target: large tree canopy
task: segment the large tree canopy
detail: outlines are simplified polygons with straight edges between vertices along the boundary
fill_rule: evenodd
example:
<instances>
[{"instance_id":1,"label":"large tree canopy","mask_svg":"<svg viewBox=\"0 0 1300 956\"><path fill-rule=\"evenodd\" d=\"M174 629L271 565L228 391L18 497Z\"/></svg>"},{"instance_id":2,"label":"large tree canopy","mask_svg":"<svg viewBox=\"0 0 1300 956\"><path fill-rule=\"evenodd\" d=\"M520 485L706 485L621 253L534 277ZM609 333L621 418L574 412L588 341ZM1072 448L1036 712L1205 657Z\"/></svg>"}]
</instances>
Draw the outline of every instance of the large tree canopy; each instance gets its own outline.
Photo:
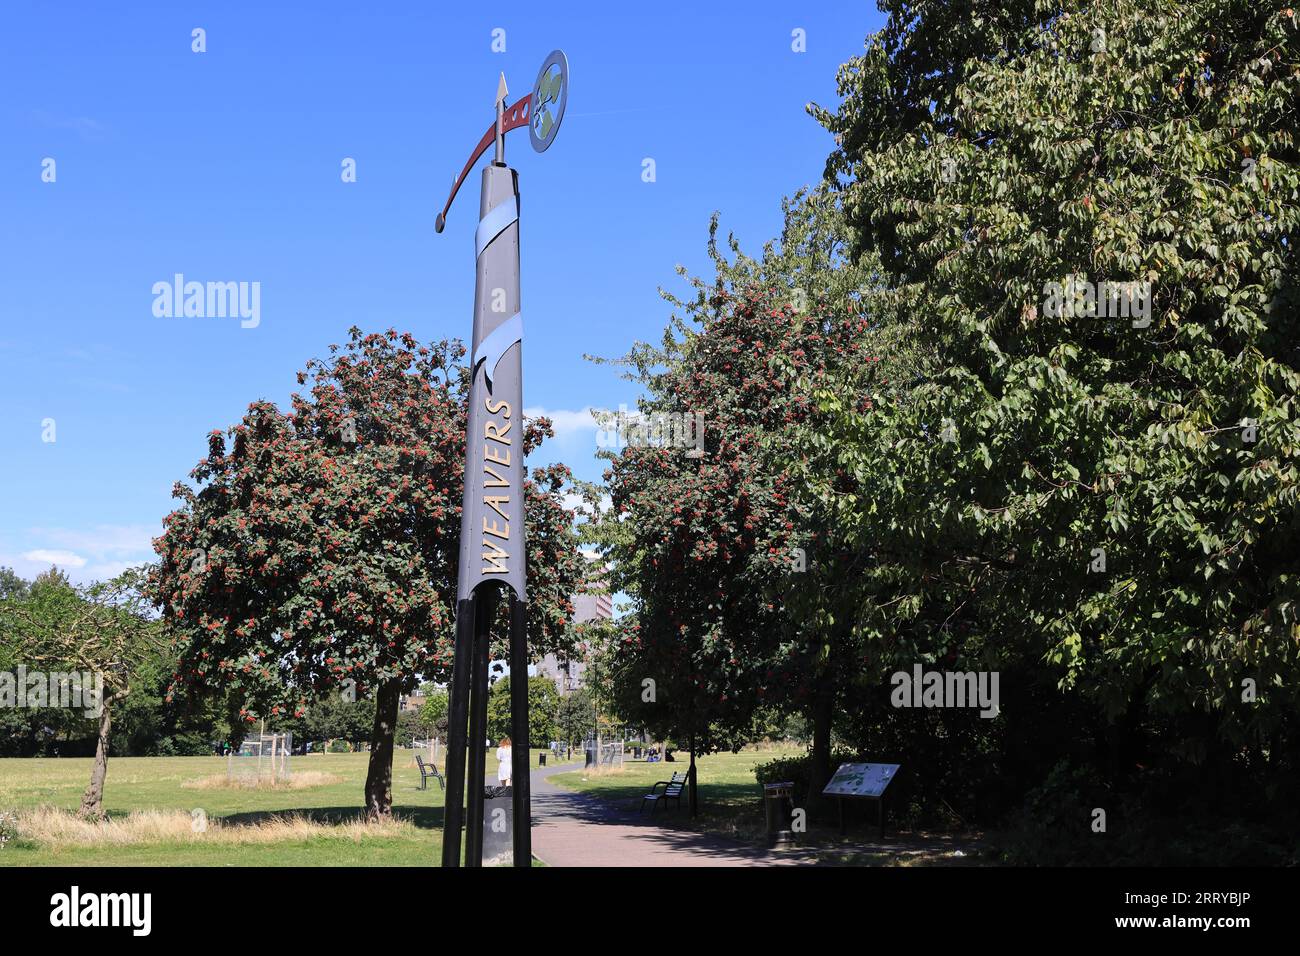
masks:
<instances>
[{"instance_id":1,"label":"large tree canopy","mask_svg":"<svg viewBox=\"0 0 1300 956\"><path fill-rule=\"evenodd\" d=\"M811 425L820 413L813 397L846 368L876 364L859 298L869 273L842 261L842 228L834 202L819 193L787 201L785 231L755 259L731 242L732 261L718 247L714 221L708 248L716 274L711 280L692 279L693 298L666 296L677 308L660 346L639 344L621 363L646 391L629 445L611 458L607 479L613 507L604 522L616 589L633 595L635 614L600 658L621 715L702 749L737 746L752 736L755 711L776 700L819 720L819 753L825 755L837 683L853 671L839 659L848 635L837 602L854 556L835 552L820 512L807 507L789 467L794 428ZM664 432L663 422L684 417L703 424L703 444L638 439L643 431Z\"/></svg>"},{"instance_id":2,"label":"large tree canopy","mask_svg":"<svg viewBox=\"0 0 1300 956\"><path fill-rule=\"evenodd\" d=\"M301 713L312 697L343 687L377 698L367 804L372 813L386 813L391 805L389 761L399 696L430 680L446 680L451 665L464 458L467 376L458 342L421 346L408 333L362 334L353 328L350 342L329 361L312 361L297 379L310 390L294 395L289 415L262 400L227 435L211 433L209 454L191 474L198 487L175 486L183 506L168 516L156 547L162 561L153 581L166 616L181 644L176 686L211 690L228 696L247 724L258 716ZM558 465L536 470L525 484L529 586L529 636L532 653L567 652L567 624L582 571L570 513L559 500L569 472ZM524 453L531 452L550 431L545 419L528 422L522 433Z\"/></svg>"},{"instance_id":3,"label":"large tree canopy","mask_svg":"<svg viewBox=\"0 0 1300 956\"><path fill-rule=\"evenodd\" d=\"M1164 749L1198 761L1214 748L1298 742L1293 732L1300 664L1297 617L1297 318L1295 241L1300 212L1300 163L1295 140L1300 53L1295 12L1256 0L1113 3L1057 3L1001 18L964 6L941 62L885 55L890 51L932 49L924 31L943 4L897 4L887 30L841 73L841 109L820 115L845 145L832 161L860 247L878 249L886 274L870 305L876 320L908 328L934 350L934 360L904 401L846 402L829 390L821 398L838 423L807 443L819 452L805 475L846 531L879 558L862 583L881 638L927 660L960 650L989 665L1045 662L1062 690L1092 702L1114 767L1133 767L1145 720L1179 718ZM946 78L950 90L933 109L918 109L913 91ZM825 478L838 469L862 475L861 493L845 496ZM1120 299L1089 298L1099 283L1123 284ZM1135 290L1137 314L1105 313ZM872 387L861 375L845 387Z\"/></svg>"},{"instance_id":4,"label":"large tree canopy","mask_svg":"<svg viewBox=\"0 0 1300 956\"><path fill-rule=\"evenodd\" d=\"M840 201L821 216L787 218L785 242L759 261L714 257L718 281L700 282L658 347L639 346L625 361L646 392L642 413L705 411L705 456L652 445L614 455L608 478L615 516L602 522L619 587L632 595L635 613L599 660L625 714L680 734L695 726L707 741L743 734L759 700L817 717L829 705L854 743L875 753L930 731L941 748L970 736L1025 793L1063 757L1107 769L1108 785L1129 786L1144 768L1300 769L1298 588L1296 227L1300 214L1300 161L1295 144L1300 18L1290 7L1239 0L984 3L886 2L890 23L840 75L841 106L813 111L838 138L825 185ZM1003 673L999 719L901 713L888 704L891 675L917 665ZM818 285L836 293L792 295L808 264L785 255L801 221L826 223L825 243L849 240L848 257L822 256ZM782 568L793 547L807 549L803 575Z\"/></svg>"}]
</instances>

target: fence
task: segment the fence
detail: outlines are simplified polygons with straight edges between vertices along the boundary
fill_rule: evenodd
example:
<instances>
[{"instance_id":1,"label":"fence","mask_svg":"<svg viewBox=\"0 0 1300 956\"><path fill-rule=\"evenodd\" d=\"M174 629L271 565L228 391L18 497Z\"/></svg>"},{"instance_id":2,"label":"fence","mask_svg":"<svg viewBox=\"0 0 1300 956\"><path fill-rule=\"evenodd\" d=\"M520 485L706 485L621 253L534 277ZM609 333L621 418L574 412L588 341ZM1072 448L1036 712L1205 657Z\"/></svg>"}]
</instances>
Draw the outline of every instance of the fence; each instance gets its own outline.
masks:
<instances>
[{"instance_id":1,"label":"fence","mask_svg":"<svg viewBox=\"0 0 1300 956\"><path fill-rule=\"evenodd\" d=\"M231 752L228 757L228 779L241 781L274 782L288 781L291 773L290 758L292 747L292 733L277 733L246 737L237 752Z\"/></svg>"},{"instance_id":2,"label":"fence","mask_svg":"<svg viewBox=\"0 0 1300 956\"><path fill-rule=\"evenodd\" d=\"M585 768L594 766L598 769L622 769L625 752L625 743L622 739L616 740L588 738L584 741L585 761Z\"/></svg>"}]
</instances>

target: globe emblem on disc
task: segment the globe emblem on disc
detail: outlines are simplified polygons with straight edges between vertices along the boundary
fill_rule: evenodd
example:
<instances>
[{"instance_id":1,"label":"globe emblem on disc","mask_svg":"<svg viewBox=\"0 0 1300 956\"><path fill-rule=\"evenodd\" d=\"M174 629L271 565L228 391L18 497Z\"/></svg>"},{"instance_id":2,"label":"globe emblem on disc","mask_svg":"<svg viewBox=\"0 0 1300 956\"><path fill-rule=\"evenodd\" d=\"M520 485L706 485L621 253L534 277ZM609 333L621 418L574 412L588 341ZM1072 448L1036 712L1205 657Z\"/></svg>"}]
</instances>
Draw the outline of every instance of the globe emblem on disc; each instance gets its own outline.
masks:
<instances>
[{"instance_id":1,"label":"globe emblem on disc","mask_svg":"<svg viewBox=\"0 0 1300 956\"><path fill-rule=\"evenodd\" d=\"M539 71L532 93L529 108L529 127L531 143L536 151L543 152L552 144L563 117L567 102L568 84L568 65L566 56L561 50L555 50L547 57Z\"/></svg>"}]
</instances>

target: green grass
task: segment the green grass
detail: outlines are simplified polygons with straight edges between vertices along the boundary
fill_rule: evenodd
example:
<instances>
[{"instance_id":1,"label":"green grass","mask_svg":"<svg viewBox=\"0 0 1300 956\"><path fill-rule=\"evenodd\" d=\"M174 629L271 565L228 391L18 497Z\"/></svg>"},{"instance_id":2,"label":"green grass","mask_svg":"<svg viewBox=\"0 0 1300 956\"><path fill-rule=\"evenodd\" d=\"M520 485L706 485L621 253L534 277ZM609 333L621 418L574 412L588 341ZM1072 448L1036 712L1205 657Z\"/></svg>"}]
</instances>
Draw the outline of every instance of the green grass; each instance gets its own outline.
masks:
<instances>
[{"instance_id":1,"label":"green grass","mask_svg":"<svg viewBox=\"0 0 1300 956\"><path fill-rule=\"evenodd\" d=\"M0 759L0 811L26 814L29 831L0 850L0 866L430 866L440 862L444 794L434 781L422 792L413 751L398 751L394 761L393 792L396 823L380 827L360 826L368 753L292 757L292 770L330 775L327 783L299 790L187 789L181 784L225 775L226 760L218 757L110 758L104 805L111 822L127 834L117 843L99 829L88 838L59 813L45 813L43 831L36 817L42 809L76 811L90 774L90 758ZM701 817L691 822L685 800L681 809L655 812L656 826L700 830L758 845L764 838L764 815L753 767L782 754L774 750L711 755L698 758ZM858 820L844 839L830 826L812 823L803 843L821 862L878 865L967 864L977 862L977 850L965 837L899 833L885 846L863 846L871 830ZM670 763L627 762L621 771L595 774L573 769L550 777L555 784L634 808L654 783L689 768L686 759ZM210 834L192 834L189 819L197 808L216 824ZM495 751L488 751L486 780L495 782ZM969 851L965 859L953 859L953 849ZM289 817L307 821L300 825L285 825ZM537 767L537 751L532 752L531 766Z\"/></svg>"},{"instance_id":2,"label":"green grass","mask_svg":"<svg viewBox=\"0 0 1300 956\"><path fill-rule=\"evenodd\" d=\"M293 771L316 771L338 779L319 786L300 790L186 789L181 784L226 774L225 757L110 758L103 805L111 820L124 821L134 811L169 811L189 816L198 808L222 828L259 826L279 816L296 815L323 825L301 834L288 830L283 837L264 842L220 843L185 834L152 837L121 845L90 845L68 840L19 838L0 851L0 866L76 865L209 866L350 865L401 866L437 865L440 856L444 795L435 780L422 792L413 751L398 750L393 763L393 802L400 825L369 832L353 827L344 832L344 825L361 817L368 754L324 754L290 758ZM90 758L0 758L0 811L34 811L41 807L76 811L91 770ZM487 759L487 779L496 782L496 763L493 750Z\"/></svg>"}]
</instances>

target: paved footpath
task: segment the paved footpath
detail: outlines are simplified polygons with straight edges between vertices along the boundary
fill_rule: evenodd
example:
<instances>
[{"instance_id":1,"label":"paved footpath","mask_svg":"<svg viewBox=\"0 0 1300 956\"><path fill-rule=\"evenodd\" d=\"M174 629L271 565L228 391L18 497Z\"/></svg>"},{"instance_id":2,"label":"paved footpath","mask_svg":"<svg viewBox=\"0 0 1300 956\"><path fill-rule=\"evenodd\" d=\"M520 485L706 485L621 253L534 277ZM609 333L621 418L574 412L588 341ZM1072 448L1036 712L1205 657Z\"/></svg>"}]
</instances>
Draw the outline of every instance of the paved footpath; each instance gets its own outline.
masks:
<instances>
[{"instance_id":1,"label":"paved footpath","mask_svg":"<svg viewBox=\"0 0 1300 956\"><path fill-rule=\"evenodd\" d=\"M812 862L805 856L784 851L776 853L716 836L667 828L646 814L587 795L563 789L548 782L552 774L582 769L580 762L531 771L532 818L532 854L552 867L661 867L798 865Z\"/></svg>"}]
</instances>

